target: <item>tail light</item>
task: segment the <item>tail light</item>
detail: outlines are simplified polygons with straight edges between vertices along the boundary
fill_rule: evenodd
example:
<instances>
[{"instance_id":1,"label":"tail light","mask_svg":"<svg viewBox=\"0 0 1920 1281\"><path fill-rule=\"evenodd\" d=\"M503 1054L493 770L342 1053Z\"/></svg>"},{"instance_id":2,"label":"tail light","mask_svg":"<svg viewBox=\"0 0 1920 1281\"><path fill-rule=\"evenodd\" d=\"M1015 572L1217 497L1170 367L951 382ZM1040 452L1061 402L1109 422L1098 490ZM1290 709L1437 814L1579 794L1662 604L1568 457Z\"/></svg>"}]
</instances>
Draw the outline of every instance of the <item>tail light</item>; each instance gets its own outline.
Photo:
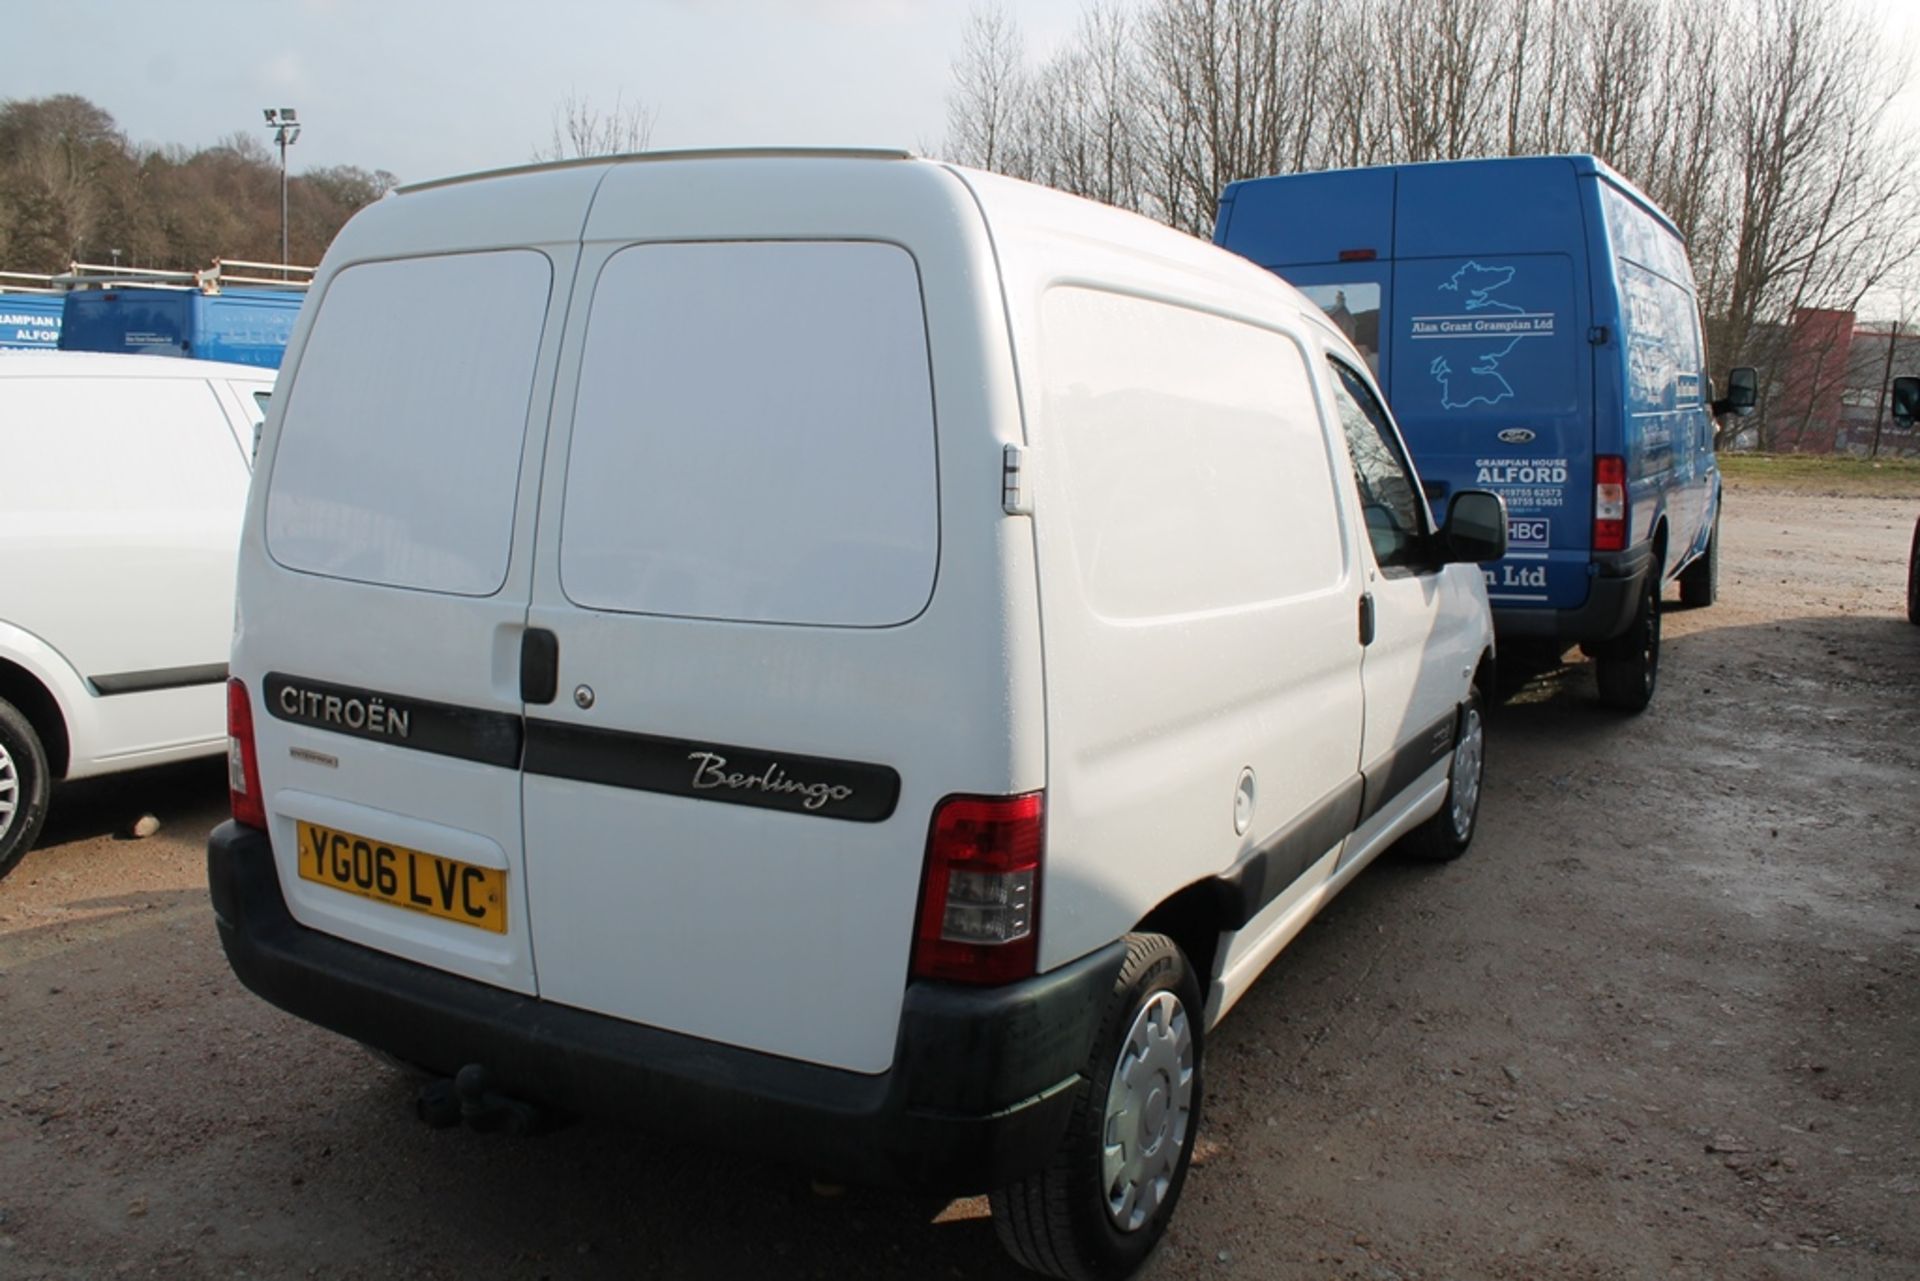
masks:
<instances>
[{"instance_id":1,"label":"tail light","mask_svg":"<svg viewBox=\"0 0 1920 1281\"><path fill-rule=\"evenodd\" d=\"M1618 455L1600 455L1595 458L1595 493L1593 547L1595 551L1623 551L1627 544L1627 501L1625 459Z\"/></svg>"},{"instance_id":2,"label":"tail light","mask_svg":"<svg viewBox=\"0 0 1920 1281\"><path fill-rule=\"evenodd\" d=\"M228 681L228 757L231 813L236 822L263 830L268 826L261 789L250 700L245 684L236 677Z\"/></svg>"},{"instance_id":3,"label":"tail light","mask_svg":"<svg viewBox=\"0 0 1920 1281\"><path fill-rule=\"evenodd\" d=\"M955 797L943 801L934 814L911 968L912 977L991 985L1031 976L1036 970L1039 878L1043 849L1043 792L1003 798Z\"/></svg>"}]
</instances>

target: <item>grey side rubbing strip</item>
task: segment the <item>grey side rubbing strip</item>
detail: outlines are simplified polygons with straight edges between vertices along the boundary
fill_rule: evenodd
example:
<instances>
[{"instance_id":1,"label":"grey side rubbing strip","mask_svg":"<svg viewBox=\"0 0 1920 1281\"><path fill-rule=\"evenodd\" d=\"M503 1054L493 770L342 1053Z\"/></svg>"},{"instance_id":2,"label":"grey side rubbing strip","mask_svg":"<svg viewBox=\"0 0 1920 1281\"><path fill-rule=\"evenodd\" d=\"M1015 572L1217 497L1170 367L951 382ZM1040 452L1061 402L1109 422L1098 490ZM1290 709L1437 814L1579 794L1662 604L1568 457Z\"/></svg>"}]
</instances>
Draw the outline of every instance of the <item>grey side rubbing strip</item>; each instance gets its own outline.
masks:
<instances>
[{"instance_id":1,"label":"grey side rubbing strip","mask_svg":"<svg viewBox=\"0 0 1920 1281\"><path fill-rule=\"evenodd\" d=\"M1380 767L1366 773L1366 794L1359 821L1363 823L1450 754L1456 737L1459 713L1457 707L1402 742Z\"/></svg>"},{"instance_id":2,"label":"grey side rubbing strip","mask_svg":"<svg viewBox=\"0 0 1920 1281\"><path fill-rule=\"evenodd\" d=\"M219 663L92 676L89 681L99 695L108 696L223 683L228 678L228 666L224 663Z\"/></svg>"},{"instance_id":3,"label":"grey side rubbing strip","mask_svg":"<svg viewBox=\"0 0 1920 1281\"><path fill-rule=\"evenodd\" d=\"M902 786L897 772L887 766L835 759L530 719L524 767L528 773L690 798L860 822L881 822L893 813Z\"/></svg>"},{"instance_id":4,"label":"grey side rubbing strip","mask_svg":"<svg viewBox=\"0 0 1920 1281\"><path fill-rule=\"evenodd\" d=\"M1265 844L1245 856L1232 869L1215 880L1224 929L1239 930L1304 874L1317 860L1358 826L1366 786L1363 777L1357 774Z\"/></svg>"},{"instance_id":5,"label":"grey side rubbing strip","mask_svg":"<svg viewBox=\"0 0 1920 1281\"><path fill-rule=\"evenodd\" d=\"M278 720L334 733L506 768L519 767L522 747L522 720L517 714L458 706L272 672L263 681L262 702L268 713Z\"/></svg>"}]
</instances>

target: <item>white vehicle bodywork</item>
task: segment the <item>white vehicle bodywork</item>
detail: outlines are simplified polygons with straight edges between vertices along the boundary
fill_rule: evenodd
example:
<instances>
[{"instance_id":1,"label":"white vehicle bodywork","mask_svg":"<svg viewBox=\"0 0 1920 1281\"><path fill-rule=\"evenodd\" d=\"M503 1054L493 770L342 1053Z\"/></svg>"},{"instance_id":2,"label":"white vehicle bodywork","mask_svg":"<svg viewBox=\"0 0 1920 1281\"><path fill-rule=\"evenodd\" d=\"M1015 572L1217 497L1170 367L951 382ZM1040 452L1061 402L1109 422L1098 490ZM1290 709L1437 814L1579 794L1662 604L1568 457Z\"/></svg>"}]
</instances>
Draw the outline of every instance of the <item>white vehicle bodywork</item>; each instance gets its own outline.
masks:
<instances>
[{"instance_id":1,"label":"white vehicle bodywork","mask_svg":"<svg viewBox=\"0 0 1920 1281\"><path fill-rule=\"evenodd\" d=\"M1377 852L1442 806L1449 758L1425 742L1451 719L1492 651L1484 588L1471 564L1396 576L1375 566L1336 411L1330 359L1366 368L1316 307L1265 271L1148 221L987 175L892 156L736 154L572 165L414 189L358 214L330 249L293 338L266 430L243 546L233 674L247 684L278 878L294 920L313 930L527 996L809 1064L875 1075L893 1066L930 817L942 797L1046 793L1046 847L1039 913L1039 970L1053 970L1123 936L1181 890L1223 876L1342 794L1365 819L1332 833L1289 884L1217 948L1206 1016L1217 1020L1308 918ZM577 745L603 734L689 744L694 789L723 775L727 744L895 771L899 796L884 819L851 822L429 752L281 714L312 685L464 708ZM504 934L349 894L299 875L301 821L506 872ZM522 702L518 665L530 629L558 637L558 697L537 707ZM1412 745L1428 754L1367 812L1356 799ZM482 320L440 335L422 320L455 311ZM1371 646L1358 636L1365 595L1378 621Z\"/></svg>"},{"instance_id":2,"label":"white vehicle bodywork","mask_svg":"<svg viewBox=\"0 0 1920 1281\"><path fill-rule=\"evenodd\" d=\"M46 693L61 722L51 737L65 749L52 767L72 779L224 751L224 676L233 615L233 564L249 480L249 452L264 411L255 396L272 390L273 372L206 361L62 352L10 354L0 360L0 447L9 495L0 506L0 665Z\"/></svg>"}]
</instances>

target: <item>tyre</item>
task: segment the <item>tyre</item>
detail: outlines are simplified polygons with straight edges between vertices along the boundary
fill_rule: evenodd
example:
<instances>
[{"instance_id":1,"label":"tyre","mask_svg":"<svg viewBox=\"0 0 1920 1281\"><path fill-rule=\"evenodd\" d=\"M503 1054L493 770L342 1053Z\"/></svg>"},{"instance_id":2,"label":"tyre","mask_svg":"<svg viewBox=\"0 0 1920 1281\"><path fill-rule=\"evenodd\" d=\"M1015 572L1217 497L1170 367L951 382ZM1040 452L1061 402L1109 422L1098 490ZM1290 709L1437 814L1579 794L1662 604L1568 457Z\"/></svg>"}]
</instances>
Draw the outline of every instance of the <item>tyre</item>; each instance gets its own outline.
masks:
<instances>
[{"instance_id":1,"label":"tyre","mask_svg":"<svg viewBox=\"0 0 1920 1281\"><path fill-rule=\"evenodd\" d=\"M1687 608L1703 608L1713 605L1717 598L1719 567L1719 517L1716 513L1706 548L1679 576L1680 603Z\"/></svg>"},{"instance_id":2,"label":"tyre","mask_svg":"<svg viewBox=\"0 0 1920 1281\"><path fill-rule=\"evenodd\" d=\"M1080 1084L1066 1135L1046 1167L990 1194L992 1216L998 1237L1014 1259L1029 1270L1077 1281L1115 1281L1132 1273L1148 1257L1170 1221L1188 1172L1202 1107L1202 1013L1198 983L1180 949L1166 936L1128 935L1127 955L1102 1014L1100 1030Z\"/></svg>"},{"instance_id":3,"label":"tyre","mask_svg":"<svg viewBox=\"0 0 1920 1281\"><path fill-rule=\"evenodd\" d=\"M44 749L31 723L10 703L0 699L0 878L4 878L32 847L44 823L50 792L50 776Z\"/></svg>"},{"instance_id":4,"label":"tyre","mask_svg":"<svg viewBox=\"0 0 1920 1281\"><path fill-rule=\"evenodd\" d=\"M1446 798L1439 811L1406 836L1402 848L1415 859L1433 862L1449 861L1466 852L1475 832L1485 767L1485 716L1481 692L1477 685L1471 687L1458 719Z\"/></svg>"},{"instance_id":5,"label":"tyre","mask_svg":"<svg viewBox=\"0 0 1920 1281\"><path fill-rule=\"evenodd\" d=\"M1596 673L1601 703L1618 710L1637 713L1649 706L1656 685L1660 652L1659 570L1657 565L1647 573L1639 604L1632 621L1624 633L1601 647L1596 657Z\"/></svg>"},{"instance_id":6,"label":"tyre","mask_svg":"<svg viewBox=\"0 0 1920 1281\"><path fill-rule=\"evenodd\" d=\"M1907 616L1910 623L1920 625L1920 521L1916 521L1916 526L1910 553L1907 589Z\"/></svg>"}]
</instances>

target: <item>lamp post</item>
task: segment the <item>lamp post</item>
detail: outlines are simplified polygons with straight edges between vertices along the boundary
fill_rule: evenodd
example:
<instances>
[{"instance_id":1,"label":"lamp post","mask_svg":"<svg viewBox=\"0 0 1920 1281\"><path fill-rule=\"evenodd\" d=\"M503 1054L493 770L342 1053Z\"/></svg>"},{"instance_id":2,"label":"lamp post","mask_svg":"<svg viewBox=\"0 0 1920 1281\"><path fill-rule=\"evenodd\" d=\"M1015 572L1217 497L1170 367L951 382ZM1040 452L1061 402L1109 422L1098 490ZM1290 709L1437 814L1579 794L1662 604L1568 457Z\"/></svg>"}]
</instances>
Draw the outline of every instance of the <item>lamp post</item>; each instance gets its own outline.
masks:
<instances>
[{"instance_id":1,"label":"lamp post","mask_svg":"<svg viewBox=\"0 0 1920 1281\"><path fill-rule=\"evenodd\" d=\"M297 141L300 133L295 109L288 107L262 109L267 127L274 131L280 157L281 184L281 256L283 269L289 264L288 231L288 193L286 151L288 146Z\"/></svg>"}]
</instances>

